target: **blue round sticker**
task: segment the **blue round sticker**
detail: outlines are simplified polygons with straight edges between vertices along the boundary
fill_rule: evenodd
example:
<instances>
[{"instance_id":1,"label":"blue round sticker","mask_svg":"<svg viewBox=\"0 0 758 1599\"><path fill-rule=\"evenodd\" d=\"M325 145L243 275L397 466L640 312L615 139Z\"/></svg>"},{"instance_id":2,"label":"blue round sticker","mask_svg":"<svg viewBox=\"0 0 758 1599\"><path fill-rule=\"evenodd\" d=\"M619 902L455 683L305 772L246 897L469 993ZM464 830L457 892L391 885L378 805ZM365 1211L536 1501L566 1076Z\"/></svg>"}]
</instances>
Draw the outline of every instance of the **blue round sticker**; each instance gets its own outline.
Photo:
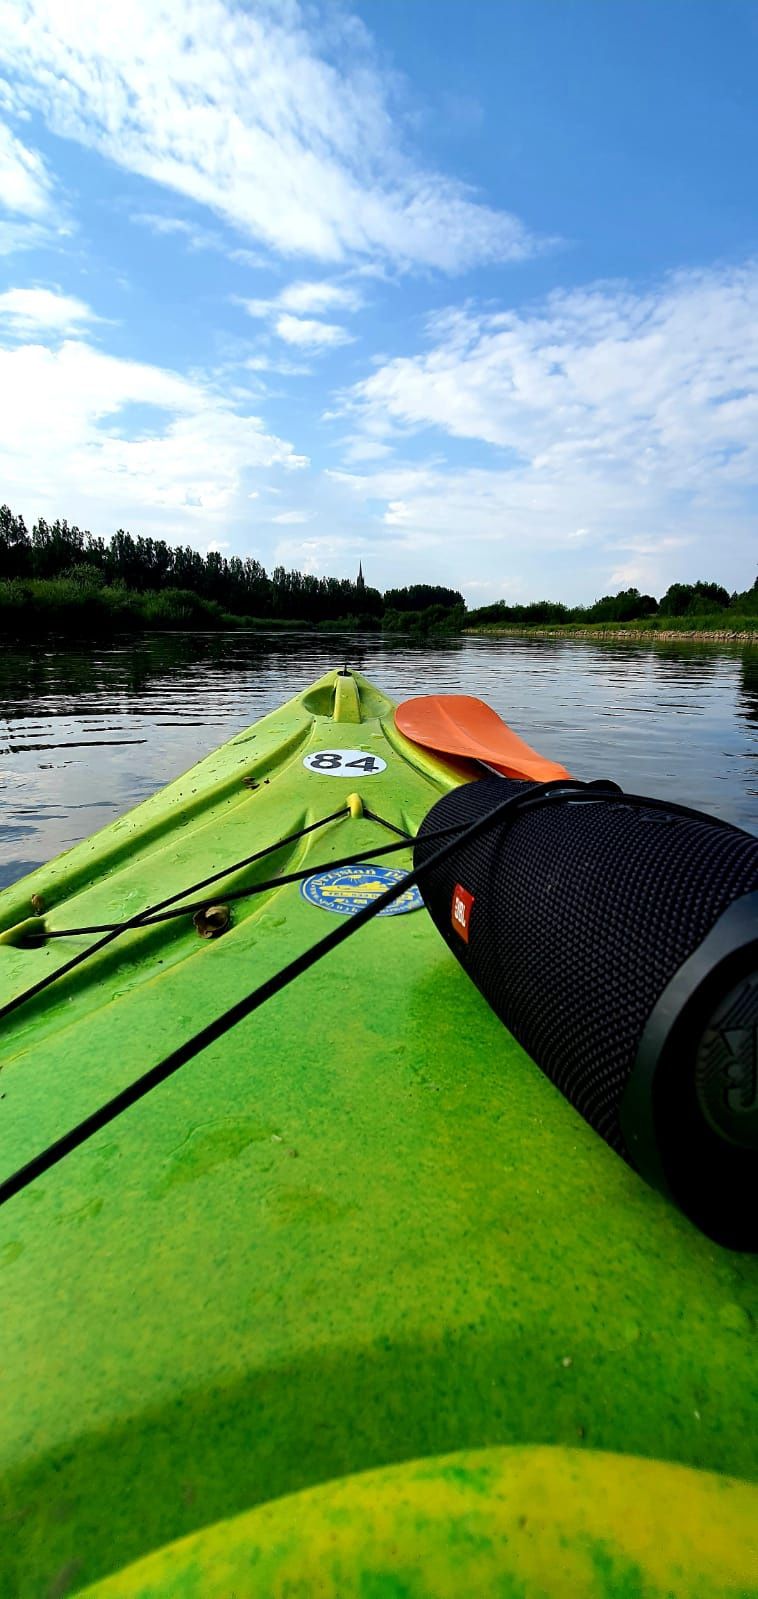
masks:
<instances>
[{"instance_id":1,"label":"blue round sticker","mask_svg":"<svg viewBox=\"0 0 758 1599\"><path fill-rule=\"evenodd\" d=\"M332 871L322 872L307 879L301 885L301 894L312 904L341 915L353 915L377 898L389 887L401 880L407 873L401 869L366 864L338 868ZM422 908L423 901L418 889L413 885L388 906L378 913L379 916L407 913Z\"/></svg>"}]
</instances>

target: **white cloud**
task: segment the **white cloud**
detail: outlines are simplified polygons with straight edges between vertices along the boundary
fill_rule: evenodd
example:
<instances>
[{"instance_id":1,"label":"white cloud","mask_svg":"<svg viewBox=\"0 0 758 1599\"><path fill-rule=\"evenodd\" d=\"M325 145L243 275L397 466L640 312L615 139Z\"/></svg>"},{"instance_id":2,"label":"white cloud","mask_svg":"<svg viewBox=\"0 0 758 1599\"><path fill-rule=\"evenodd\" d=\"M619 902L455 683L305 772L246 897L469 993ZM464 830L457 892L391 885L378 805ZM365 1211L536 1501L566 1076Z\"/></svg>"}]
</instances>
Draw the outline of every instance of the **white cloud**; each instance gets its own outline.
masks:
<instances>
[{"instance_id":1,"label":"white cloud","mask_svg":"<svg viewBox=\"0 0 758 1599\"><path fill-rule=\"evenodd\" d=\"M258 269L269 264L266 257L258 252L245 248L235 248L228 251L228 259L233 262L254 269Z\"/></svg>"},{"instance_id":2,"label":"white cloud","mask_svg":"<svg viewBox=\"0 0 758 1599\"><path fill-rule=\"evenodd\" d=\"M132 214L130 220L138 225L146 227L159 236L184 238L190 251L213 251L224 254L231 260L247 266L259 268L267 264L264 257L249 250L232 248L227 240L218 232L182 218L165 213L137 212Z\"/></svg>"},{"instance_id":3,"label":"white cloud","mask_svg":"<svg viewBox=\"0 0 758 1599\"><path fill-rule=\"evenodd\" d=\"M356 576L359 561L366 561L366 541L352 533L341 536L331 533L325 536L295 539L285 539L278 543L273 554L276 562L310 575L333 575L336 567L344 575Z\"/></svg>"},{"instance_id":4,"label":"white cloud","mask_svg":"<svg viewBox=\"0 0 758 1599\"><path fill-rule=\"evenodd\" d=\"M179 217L164 213L136 212L131 215L130 220L138 225L146 227L152 232L160 236L178 236L186 238L191 248L196 249L220 248L220 236L207 229Z\"/></svg>"},{"instance_id":5,"label":"white cloud","mask_svg":"<svg viewBox=\"0 0 758 1599\"><path fill-rule=\"evenodd\" d=\"M298 314L311 313L321 313L328 310L343 309L349 311L357 310L361 306L362 301L356 290L344 284L327 281L297 281L286 286L278 297L277 303L281 308Z\"/></svg>"},{"instance_id":6,"label":"white cloud","mask_svg":"<svg viewBox=\"0 0 758 1599\"><path fill-rule=\"evenodd\" d=\"M311 520L311 516L308 512L293 509L276 514L271 519L272 523L283 525L294 525L306 523Z\"/></svg>"},{"instance_id":7,"label":"white cloud","mask_svg":"<svg viewBox=\"0 0 758 1599\"><path fill-rule=\"evenodd\" d=\"M656 291L636 295L624 285L554 294L532 312L490 315L455 309L431 320L433 345L427 355L390 360L352 391L352 399L369 417L411 428L432 426L454 436L481 441L514 452L540 471L560 469L568 462L595 470L601 462L633 464L636 479L646 482L654 469L705 477L712 469L705 452L748 447L753 467L758 440L754 426L758 396L758 264L740 270L678 274Z\"/></svg>"},{"instance_id":8,"label":"white cloud","mask_svg":"<svg viewBox=\"0 0 758 1599\"><path fill-rule=\"evenodd\" d=\"M345 328L337 324L323 322L317 319L295 317L287 312L277 317L275 324L275 331L280 338L289 344L308 349L314 349L340 346L353 341L352 337Z\"/></svg>"},{"instance_id":9,"label":"white cloud","mask_svg":"<svg viewBox=\"0 0 758 1599\"><path fill-rule=\"evenodd\" d=\"M49 242L48 230L43 226L35 223L0 217L0 257L10 255L24 250L33 249Z\"/></svg>"},{"instance_id":10,"label":"white cloud","mask_svg":"<svg viewBox=\"0 0 758 1599\"><path fill-rule=\"evenodd\" d=\"M274 354L262 353L242 360L242 366L253 375L249 380L251 392L267 399L291 398L291 386L280 382L275 384L274 379L296 379L313 375L314 367L303 359L295 360L286 355L280 357Z\"/></svg>"},{"instance_id":11,"label":"white cloud","mask_svg":"<svg viewBox=\"0 0 758 1599\"><path fill-rule=\"evenodd\" d=\"M27 148L13 133L7 124L0 122L0 204L8 211L38 221L46 219L51 211L52 201L52 184L43 159L38 153Z\"/></svg>"},{"instance_id":12,"label":"white cloud","mask_svg":"<svg viewBox=\"0 0 758 1599\"><path fill-rule=\"evenodd\" d=\"M243 363L244 367L254 373L271 373L284 376L299 376L310 375L312 368L301 362L296 362L283 357L275 357L264 354L258 354L245 359Z\"/></svg>"},{"instance_id":13,"label":"white cloud","mask_svg":"<svg viewBox=\"0 0 758 1599\"><path fill-rule=\"evenodd\" d=\"M357 434L346 436L341 442L342 456L345 461L351 464L383 459L392 454L392 448L389 444Z\"/></svg>"},{"instance_id":14,"label":"white cloud","mask_svg":"<svg viewBox=\"0 0 758 1599\"><path fill-rule=\"evenodd\" d=\"M47 245L70 231L53 192L53 182L41 155L24 144L4 121L0 121L0 256Z\"/></svg>"},{"instance_id":15,"label":"white cloud","mask_svg":"<svg viewBox=\"0 0 758 1599\"><path fill-rule=\"evenodd\" d=\"M288 285L274 298L235 298L252 318L269 320L274 332L286 343L315 351L352 342L352 335L341 325L300 314L307 311L319 312L329 309L357 310L363 302L353 289L333 282L296 282Z\"/></svg>"},{"instance_id":16,"label":"white cloud","mask_svg":"<svg viewBox=\"0 0 758 1599\"><path fill-rule=\"evenodd\" d=\"M241 304L250 316L257 319L264 319L269 317L277 311L278 303L276 299L254 298L244 298L237 296L232 296L236 303Z\"/></svg>"},{"instance_id":17,"label":"white cloud","mask_svg":"<svg viewBox=\"0 0 758 1599\"><path fill-rule=\"evenodd\" d=\"M83 324L99 320L89 306L78 298L45 288L15 288L0 294L0 328L4 321L8 329L18 336L28 337L41 330L62 335L76 330Z\"/></svg>"},{"instance_id":18,"label":"white cloud","mask_svg":"<svg viewBox=\"0 0 758 1599\"><path fill-rule=\"evenodd\" d=\"M755 495L758 484L758 263L741 268L682 273L643 293L612 283L556 295L525 312L488 313L454 309L430 323L431 346L424 354L387 361L349 393L345 407L372 440L388 429L412 435L424 431L492 446L492 467L463 468L426 463L341 477L355 496L384 503L384 525L398 537L434 539L439 547L465 539L466 560L488 561L487 546L499 542L519 560L535 548L559 550L578 538L609 551L641 546L633 567L606 553L596 562L597 583L612 584L621 572L655 590L683 572L721 571L728 586L752 582Z\"/></svg>"},{"instance_id":19,"label":"white cloud","mask_svg":"<svg viewBox=\"0 0 758 1599\"><path fill-rule=\"evenodd\" d=\"M53 350L36 343L0 350L0 478L6 499L28 517L63 514L105 532L132 519L140 530L188 538L216 530L218 514L236 515L252 478L264 476L272 469L297 468L306 464L286 441L266 432L258 417L239 414L210 386L153 365L115 358L80 340L69 339Z\"/></svg>"},{"instance_id":20,"label":"white cloud","mask_svg":"<svg viewBox=\"0 0 758 1599\"><path fill-rule=\"evenodd\" d=\"M516 217L484 205L463 183L425 168L406 149L393 96L393 77L376 63L368 33L356 16L267 0L245 9L226 0L130 0L128 14L93 0L0 0L0 57L6 61L14 108L41 111L54 132L99 150L117 164L208 207L247 234L282 254L335 262L357 257L455 273L479 262L523 259L540 246Z\"/></svg>"}]
</instances>

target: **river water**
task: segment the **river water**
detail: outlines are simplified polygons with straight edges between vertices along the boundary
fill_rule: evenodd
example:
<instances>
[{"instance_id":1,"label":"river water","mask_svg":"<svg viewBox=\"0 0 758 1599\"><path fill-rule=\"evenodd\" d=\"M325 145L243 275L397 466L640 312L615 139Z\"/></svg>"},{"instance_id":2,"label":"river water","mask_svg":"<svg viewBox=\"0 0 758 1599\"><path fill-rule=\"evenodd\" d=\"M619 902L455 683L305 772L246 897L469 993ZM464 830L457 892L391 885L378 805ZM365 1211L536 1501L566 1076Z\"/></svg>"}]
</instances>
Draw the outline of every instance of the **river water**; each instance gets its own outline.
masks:
<instances>
[{"instance_id":1,"label":"river water","mask_svg":"<svg viewBox=\"0 0 758 1599\"><path fill-rule=\"evenodd\" d=\"M220 743L333 667L346 663L364 673L395 699L433 692L471 693L485 699L541 752L561 761L579 778L611 777L633 791L671 798L724 817L758 834L758 652L706 645L602 643L525 639L453 639L422 647L403 639L330 634L150 634L106 644L7 646L0 657L0 885L10 883L136 804Z\"/></svg>"}]
</instances>

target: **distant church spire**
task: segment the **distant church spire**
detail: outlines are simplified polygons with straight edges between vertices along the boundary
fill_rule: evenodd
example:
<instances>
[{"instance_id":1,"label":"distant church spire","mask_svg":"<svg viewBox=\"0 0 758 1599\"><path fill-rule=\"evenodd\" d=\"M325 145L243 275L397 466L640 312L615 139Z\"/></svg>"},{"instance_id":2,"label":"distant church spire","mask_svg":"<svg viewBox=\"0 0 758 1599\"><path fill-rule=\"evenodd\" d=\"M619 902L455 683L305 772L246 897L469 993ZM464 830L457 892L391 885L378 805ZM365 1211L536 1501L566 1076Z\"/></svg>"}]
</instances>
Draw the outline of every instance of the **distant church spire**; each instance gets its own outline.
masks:
<instances>
[{"instance_id":1,"label":"distant church spire","mask_svg":"<svg viewBox=\"0 0 758 1599\"><path fill-rule=\"evenodd\" d=\"M362 592L365 588L365 583L362 571L362 563L359 562L359 569L356 584L357 589Z\"/></svg>"}]
</instances>

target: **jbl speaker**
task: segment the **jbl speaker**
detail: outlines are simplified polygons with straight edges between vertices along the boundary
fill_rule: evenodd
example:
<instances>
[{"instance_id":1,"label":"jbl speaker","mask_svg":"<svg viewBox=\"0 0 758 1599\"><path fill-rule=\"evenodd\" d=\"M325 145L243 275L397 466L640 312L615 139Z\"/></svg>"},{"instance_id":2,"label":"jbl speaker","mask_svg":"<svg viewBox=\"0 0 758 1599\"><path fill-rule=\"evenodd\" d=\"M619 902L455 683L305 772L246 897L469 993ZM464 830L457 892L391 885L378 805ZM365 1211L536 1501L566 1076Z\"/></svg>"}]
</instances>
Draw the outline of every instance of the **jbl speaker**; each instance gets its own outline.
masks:
<instances>
[{"instance_id":1,"label":"jbl speaker","mask_svg":"<svg viewBox=\"0 0 758 1599\"><path fill-rule=\"evenodd\" d=\"M546 792L500 776L463 785L441 799L426 816L414 848L417 867L436 852L432 835L456 825L462 828L461 844L419 880L424 899L440 933L494 1010L535 1061L602 1137L655 1186L668 1193L701 1229L730 1248L758 1249L758 840L737 828L699 813L624 794L612 785L553 784ZM512 796L506 814L466 840L464 831Z\"/></svg>"}]
</instances>

